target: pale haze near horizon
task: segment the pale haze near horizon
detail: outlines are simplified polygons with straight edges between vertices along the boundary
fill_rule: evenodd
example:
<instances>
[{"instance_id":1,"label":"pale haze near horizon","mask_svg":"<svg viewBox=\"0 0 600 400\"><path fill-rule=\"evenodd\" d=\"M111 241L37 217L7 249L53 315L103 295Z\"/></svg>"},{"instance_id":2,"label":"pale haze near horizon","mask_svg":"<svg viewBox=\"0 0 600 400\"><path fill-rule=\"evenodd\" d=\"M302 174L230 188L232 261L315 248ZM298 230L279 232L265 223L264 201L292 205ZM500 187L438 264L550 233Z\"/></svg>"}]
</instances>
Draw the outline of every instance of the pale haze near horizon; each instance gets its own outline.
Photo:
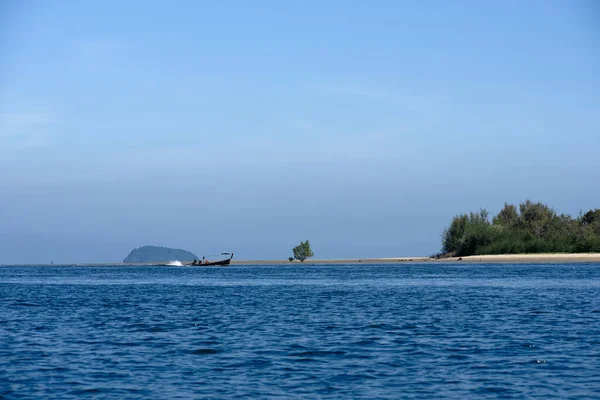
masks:
<instances>
[{"instance_id":1,"label":"pale haze near horizon","mask_svg":"<svg viewBox=\"0 0 600 400\"><path fill-rule=\"evenodd\" d=\"M204 256L234 250L240 259L283 259L291 255L291 247L309 238L317 258L418 256L440 251L440 234L454 214L486 208L495 214L505 202L541 201L571 215L600 206L600 23L600 7L596 1L330 2L116 2L8 1L0 4L0 263L120 262L132 248L148 244L182 248Z\"/></svg>"}]
</instances>

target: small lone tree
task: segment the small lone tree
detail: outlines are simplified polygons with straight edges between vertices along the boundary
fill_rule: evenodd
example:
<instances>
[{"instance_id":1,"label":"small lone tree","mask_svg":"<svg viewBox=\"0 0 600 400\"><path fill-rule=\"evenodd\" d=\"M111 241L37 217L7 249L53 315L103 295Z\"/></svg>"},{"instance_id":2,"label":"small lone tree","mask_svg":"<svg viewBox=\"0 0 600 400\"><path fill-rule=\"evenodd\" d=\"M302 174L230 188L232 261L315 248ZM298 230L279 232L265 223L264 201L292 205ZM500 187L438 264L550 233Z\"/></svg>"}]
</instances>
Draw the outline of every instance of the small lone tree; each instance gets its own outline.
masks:
<instances>
[{"instance_id":1,"label":"small lone tree","mask_svg":"<svg viewBox=\"0 0 600 400\"><path fill-rule=\"evenodd\" d=\"M299 246L294 247L293 250L294 258L297 259L302 262L306 259L310 257L313 257L314 255L311 249L310 244L308 240L304 241L306 242L301 242Z\"/></svg>"}]
</instances>

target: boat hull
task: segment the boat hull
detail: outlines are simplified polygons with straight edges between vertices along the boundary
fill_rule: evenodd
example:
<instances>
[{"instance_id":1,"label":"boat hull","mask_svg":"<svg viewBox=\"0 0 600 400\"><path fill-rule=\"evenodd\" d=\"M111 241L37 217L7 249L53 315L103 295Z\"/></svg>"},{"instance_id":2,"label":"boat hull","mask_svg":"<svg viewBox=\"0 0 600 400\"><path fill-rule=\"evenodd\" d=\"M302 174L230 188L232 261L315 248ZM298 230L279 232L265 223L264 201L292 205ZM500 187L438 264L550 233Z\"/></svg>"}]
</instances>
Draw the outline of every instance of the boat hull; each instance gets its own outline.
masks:
<instances>
[{"instance_id":1,"label":"boat hull","mask_svg":"<svg viewBox=\"0 0 600 400\"><path fill-rule=\"evenodd\" d=\"M233 252L230 257L230 258L222 260L210 262L201 262L200 260L189 263L184 264L184 265L191 266L225 266L230 265L231 261L233 257Z\"/></svg>"},{"instance_id":2,"label":"boat hull","mask_svg":"<svg viewBox=\"0 0 600 400\"><path fill-rule=\"evenodd\" d=\"M184 265L191 266L225 266L230 265L231 261L230 259L226 259L228 260L224 260L206 263L199 263L193 264L195 263L188 263Z\"/></svg>"}]
</instances>

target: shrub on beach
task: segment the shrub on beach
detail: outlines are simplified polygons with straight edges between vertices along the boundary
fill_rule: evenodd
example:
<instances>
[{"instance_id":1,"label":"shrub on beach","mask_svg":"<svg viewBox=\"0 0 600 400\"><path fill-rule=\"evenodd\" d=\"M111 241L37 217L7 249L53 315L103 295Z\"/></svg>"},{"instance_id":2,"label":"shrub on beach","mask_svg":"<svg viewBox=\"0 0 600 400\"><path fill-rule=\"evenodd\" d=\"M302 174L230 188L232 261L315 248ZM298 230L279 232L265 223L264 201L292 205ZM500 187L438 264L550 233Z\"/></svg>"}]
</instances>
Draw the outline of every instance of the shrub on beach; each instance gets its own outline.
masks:
<instances>
[{"instance_id":1,"label":"shrub on beach","mask_svg":"<svg viewBox=\"0 0 600 400\"><path fill-rule=\"evenodd\" d=\"M310 244L308 240L304 241L306 242L302 242L297 246L293 248L293 258L297 259L302 262L306 259L314 256L314 254L310 246Z\"/></svg>"}]
</instances>

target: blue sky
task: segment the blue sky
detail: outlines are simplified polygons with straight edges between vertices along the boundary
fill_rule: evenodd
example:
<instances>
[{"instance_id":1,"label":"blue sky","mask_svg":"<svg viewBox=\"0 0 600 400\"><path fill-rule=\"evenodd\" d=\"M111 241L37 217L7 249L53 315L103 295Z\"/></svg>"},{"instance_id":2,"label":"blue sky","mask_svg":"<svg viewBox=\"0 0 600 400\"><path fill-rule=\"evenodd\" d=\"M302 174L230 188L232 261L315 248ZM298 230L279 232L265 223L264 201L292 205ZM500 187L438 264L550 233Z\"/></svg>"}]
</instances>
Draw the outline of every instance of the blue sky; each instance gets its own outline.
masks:
<instances>
[{"instance_id":1,"label":"blue sky","mask_svg":"<svg viewBox=\"0 0 600 400\"><path fill-rule=\"evenodd\" d=\"M495 214L505 202L541 201L569 214L600 207L600 24L600 5L592 0L568 1L288 2L268 1L84 2L1 1L0 7L0 263L32 262L121 261L133 247L152 244L183 248L203 255L235 250L240 258L286 258L300 240L310 239L317 258L430 255L440 249L440 233L454 214L486 207Z\"/></svg>"}]
</instances>

